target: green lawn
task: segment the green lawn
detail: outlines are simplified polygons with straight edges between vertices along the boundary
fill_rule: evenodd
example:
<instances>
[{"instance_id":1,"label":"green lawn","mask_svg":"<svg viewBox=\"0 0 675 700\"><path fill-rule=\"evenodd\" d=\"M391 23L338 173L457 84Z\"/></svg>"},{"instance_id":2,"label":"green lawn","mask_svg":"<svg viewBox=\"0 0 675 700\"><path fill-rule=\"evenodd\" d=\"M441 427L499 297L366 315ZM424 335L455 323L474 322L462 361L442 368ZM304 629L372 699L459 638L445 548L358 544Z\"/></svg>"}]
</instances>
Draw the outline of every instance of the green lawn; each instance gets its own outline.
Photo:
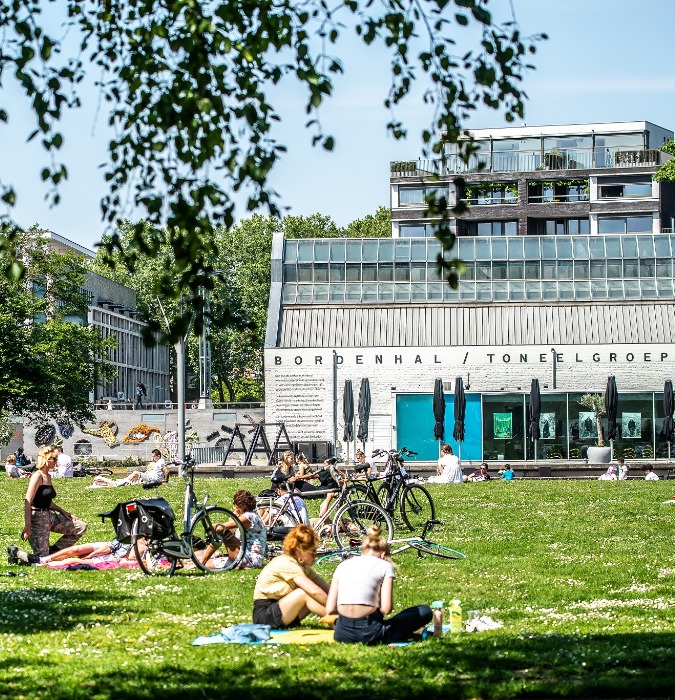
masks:
<instances>
[{"instance_id":1,"label":"green lawn","mask_svg":"<svg viewBox=\"0 0 675 700\"><path fill-rule=\"evenodd\" d=\"M242 698L352 698L671 697L675 686L675 555L675 505L660 504L675 493L675 482L522 481L458 486L430 486L445 527L434 532L437 539L469 554L465 561L418 560L412 551L397 556L396 606L460 597L464 610L480 610L505 624L502 630L456 635L394 649L335 645L295 646L189 646L195 636L213 634L229 624L249 621L256 571L233 572L213 577L179 573L172 578L147 578L137 571L87 572L52 572L39 567L7 567L5 546L18 543L26 481L3 479L0 495L0 542L3 554L0 575L0 698L201 698L238 696ZM103 525L95 514L139 493L135 488L86 490L89 480L75 479L57 483L59 503L90 522L87 540L111 539L110 521ZM197 492L211 491L211 501L229 505L235 489L245 487L256 492L267 485L263 480L198 480ZM178 512L183 492L177 480L162 491ZM26 577L4 577L11 570ZM332 567L321 568L329 578Z\"/></svg>"}]
</instances>

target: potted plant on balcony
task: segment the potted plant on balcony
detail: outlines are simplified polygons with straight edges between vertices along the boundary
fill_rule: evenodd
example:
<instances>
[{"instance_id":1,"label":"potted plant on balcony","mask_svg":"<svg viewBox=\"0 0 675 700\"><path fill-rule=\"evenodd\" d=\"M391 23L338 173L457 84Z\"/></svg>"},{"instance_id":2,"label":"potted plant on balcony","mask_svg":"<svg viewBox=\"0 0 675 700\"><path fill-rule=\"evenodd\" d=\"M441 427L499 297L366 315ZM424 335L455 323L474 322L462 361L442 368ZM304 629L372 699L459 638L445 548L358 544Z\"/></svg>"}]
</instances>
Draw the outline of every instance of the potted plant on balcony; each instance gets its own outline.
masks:
<instances>
[{"instance_id":1,"label":"potted plant on balcony","mask_svg":"<svg viewBox=\"0 0 675 700\"><path fill-rule=\"evenodd\" d=\"M605 464L611 462L611 446L605 446L604 437L604 432L601 419L606 413L605 396L600 393L595 394L589 393L583 395L578 401L579 405L590 410L593 413L596 425L597 435L596 445L588 447L587 454L588 462L592 464Z\"/></svg>"}]
</instances>

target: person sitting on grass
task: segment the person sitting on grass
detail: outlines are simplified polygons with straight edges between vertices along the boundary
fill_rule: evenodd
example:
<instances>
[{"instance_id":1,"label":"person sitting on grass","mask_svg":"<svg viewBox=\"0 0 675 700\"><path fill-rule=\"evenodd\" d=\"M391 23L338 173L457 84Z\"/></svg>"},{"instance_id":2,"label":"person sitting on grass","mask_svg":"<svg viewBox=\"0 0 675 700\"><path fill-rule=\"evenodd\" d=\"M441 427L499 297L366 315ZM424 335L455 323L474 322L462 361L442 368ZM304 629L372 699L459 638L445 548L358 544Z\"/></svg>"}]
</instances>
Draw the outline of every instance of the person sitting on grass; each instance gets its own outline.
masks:
<instances>
[{"instance_id":1,"label":"person sitting on grass","mask_svg":"<svg viewBox=\"0 0 675 700\"><path fill-rule=\"evenodd\" d=\"M134 471L128 476L122 479L112 479L99 475L94 478L93 487L112 487L137 484L153 484L158 485L162 483L166 480L164 470L165 466L165 462L159 449L153 449L151 453L151 461L144 472Z\"/></svg>"},{"instance_id":2,"label":"person sitting on grass","mask_svg":"<svg viewBox=\"0 0 675 700\"><path fill-rule=\"evenodd\" d=\"M452 447L446 443L441 446L441 456L438 461L437 475L429 477L428 481L434 483L463 483L463 478L461 466L458 457L454 455Z\"/></svg>"},{"instance_id":3,"label":"person sitting on grass","mask_svg":"<svg viewBox=\"0 0 675 700\"><path fill-rule=\"evenodd\" d=\"M509 481L514 479L514 472L510 464L506 464L504 470L500 470L499 473L502 479Z\"/></svg>"},{"instance_id":4,"label":"person sitting on grass","mask_svg":"<svg viewBox=\"0 0 675 700\"><path fill-rule=\"evenodd\" d=\"M235 493L233 500L235 514L246 530L246 549L238 568L242 569L255 568L262 568L267 551L267 532L263 521L256 511L256 497L247 490L240 490ZM234 561L238 555L240 550L240 541L234 532L238 525L232 518L226 522L215 525L215 530L221 534L229 556ZM209 543L200 559L205 564L211 560L215 552L215 548Z\"/></svg>"},{"instance_id":5,"label":"person sitting on grass","mask_svg":"<svg viewBox=\"0 0 675 700\"><path fill-rule=\"evenodd\" d=\"M615 461L617 461L618 471L618 480L628 480L629 471L628 467L625 463L625 459L620 457Z\"/></svg>"},{"instance_id":6,"label":"person sitting on grass","mask_svg":"<svg viewBox=\"0 0 675 700\"><path fill-rule=\"evenodd\" d=\"M488 472L488 463L482 463L479 469L476 470L468 476L464 476L463 479L466 482L480 482L492 480Z\"/></svg>"},{"instance_id":7,"label":"person sitting on grass","mask_svg":"<svg viewBox=\"0 0 675 700\"><path fill-rule=\"evenodd\" d=\"M253 623L270 625L274 629L282 629L297 626L310 612L322 617L326 614L326 602L329 585L311 568L315 561L319 540L315 531L307 525L298 525L291 530L285 538L283 543L284 553L274 559L259 573L254 590Z\"/></svg>"},{"instance_id":8,"label":"person sitting on grass","mask_svg":"<svg viewBox=\"0 0 675 700\"><path fill-rule=\"evenodd\" d=\"M643 467L644 476L644 480L655 481L659 480L659 476L652 470L652 464L645 464Z\"/></svg>"},{"instance_id":9,"label":"person sitting on grass","mask_svg":"<svg viewBox=\"0 0 675 700\"><path fill-rule=\"evenodd\" d=\"M408 641L415 632L429 623L433 617L430 606L422 605L408 608L388 619L384 619L393 609L393 585L395 574L389 555L389 543L383 538L379 527L372 525L362 543L361 556L348 559L339 564L333 575L326 605L328 614L337 613L334 636L335 641L344 643L387 644Z\"/></svg>"},{"instance_id":10,"label":"person sitting on grass","mask_svg":"<svg viewBox=\"0 0 675 700\"><path fill-rule=\"evenodd\" d=\"M7 455L5 469L7 476L11 478L26 478L30 476L30 472L22 469L17 466L16 459L15 455Z\"/></svg>"},{"instance_id":11,"label":"person sitting on grass","mask_svg":"<svg viewBox=\"0 0 675 700\"><path fill-rule=\"evenodd\" d=\"M607 469L605 473L598 477L598 480L609 480L614 481L618 479L618 466L610 464Z\"/></svg>"}]
</instances>

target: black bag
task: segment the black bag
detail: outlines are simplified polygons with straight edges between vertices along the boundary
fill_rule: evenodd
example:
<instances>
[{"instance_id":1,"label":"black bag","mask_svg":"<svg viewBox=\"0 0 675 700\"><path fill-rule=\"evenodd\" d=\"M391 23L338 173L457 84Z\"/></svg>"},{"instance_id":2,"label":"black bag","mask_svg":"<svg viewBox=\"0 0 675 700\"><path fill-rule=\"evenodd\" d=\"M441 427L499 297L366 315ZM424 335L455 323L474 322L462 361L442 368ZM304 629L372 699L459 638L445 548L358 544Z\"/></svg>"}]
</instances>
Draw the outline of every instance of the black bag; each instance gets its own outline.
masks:
<instances>
[{"instance_id":1,"label":"black bag","mask_svg":"<svg viewBox=\"0 0 675 700\"><path fill-rule=\"evenodd\" d=\"M175 515L169 503L160 497L156 499L137 500L120 503L110 512L99 514L102 519L110 518L116 533L116 539L123 544L129 544L133 542L131 536L134 519L139 519L138 534L151 539L162 539L171 535L174 529Z\"/></svg>"},{"instance_id":2,"label":"black bag","mask_svg":"<svg viewBox=\"0 0 675 700\"><path fill-rule=\"evenodd\" d=\"M139 521L138 534L143 537L150 539L160 540L171 536L174 530L175 515L169 503L165 500L161 498L137 501L137 517Z\"/></svg>"}]
</instances>

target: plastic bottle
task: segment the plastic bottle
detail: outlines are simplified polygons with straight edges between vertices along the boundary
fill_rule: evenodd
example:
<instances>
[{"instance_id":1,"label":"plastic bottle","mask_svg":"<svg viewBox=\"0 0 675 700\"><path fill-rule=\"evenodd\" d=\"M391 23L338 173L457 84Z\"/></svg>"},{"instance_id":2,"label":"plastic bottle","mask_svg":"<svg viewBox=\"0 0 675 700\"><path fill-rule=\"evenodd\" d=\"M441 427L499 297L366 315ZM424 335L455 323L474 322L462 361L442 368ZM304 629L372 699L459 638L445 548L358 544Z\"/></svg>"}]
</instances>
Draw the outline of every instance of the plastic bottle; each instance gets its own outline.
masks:
<instances>
[{"instance_id":1,"label":"plastic bottle","mask_svg":"<svg viewBox=\"0 0 675 700\"><path fill-rule=\"evenodd\" d=\"M462 610L460 601L458 599L454 599L451 603L450 608L450 629L451 633L458 633L462 631Z\"/></svg>"},{"instance_id":2,"label":"plastic bottle","mask_svg":"<svg viewBox=\"0 0 675 700\"><path fill-rule=\"evenodd\" d=\"M432 610L433 614L433 632L434 636L439 637L443 636L443 613L444 601L434 601L431 605Z\"/></svg>"}]
</instances>

